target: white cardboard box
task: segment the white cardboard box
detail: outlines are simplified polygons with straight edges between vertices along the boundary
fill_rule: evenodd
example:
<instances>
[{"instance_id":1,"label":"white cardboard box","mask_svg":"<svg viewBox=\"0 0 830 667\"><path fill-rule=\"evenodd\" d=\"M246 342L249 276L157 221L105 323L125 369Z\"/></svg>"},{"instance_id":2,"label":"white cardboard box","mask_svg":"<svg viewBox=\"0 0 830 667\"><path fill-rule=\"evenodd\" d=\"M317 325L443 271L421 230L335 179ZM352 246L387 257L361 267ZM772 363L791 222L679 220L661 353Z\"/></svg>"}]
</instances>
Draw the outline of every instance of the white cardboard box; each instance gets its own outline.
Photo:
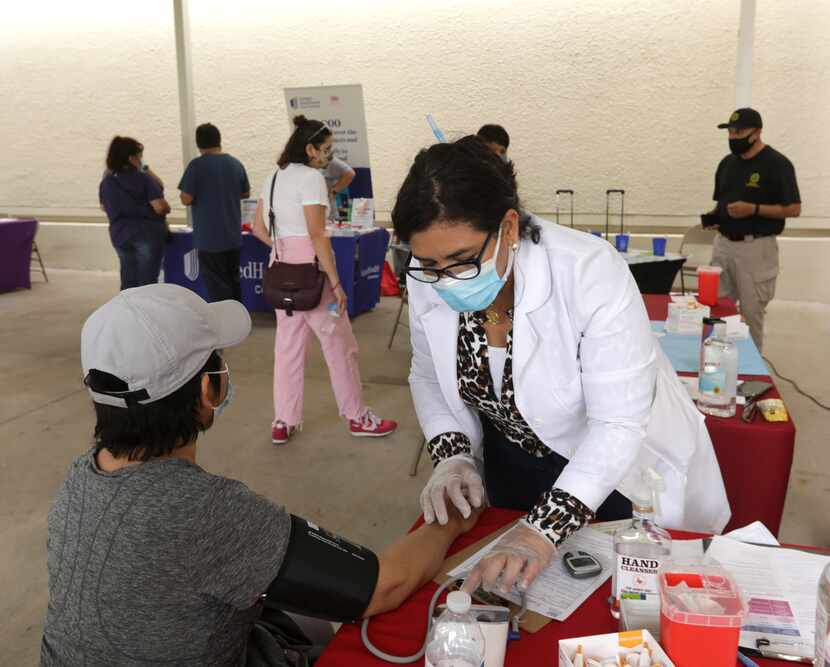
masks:
<instances>
[{"instance_id":1,"label":"white cardboard box","mask_svg":"<svg viewBox=\"0 0 830 667\"><path fill-rule=\"evenodd\" d=\"M702 327L702 321L704 317L709 317L711 312L709 306L702 305L692 300L686 303L676 302L672 302L668 304L668 315L665 326L665 332L684 335L695 334L699 335Z\"/></svg>"},{"instance_id":2,"label":"white cardboard box","mask_svg":"<svg viewBox=\"0 0 830 667\"><path fill-rule=\"evenodd\" d=\"M599 660L616 657L619 647L631 648L646 641L653 652L653 662L658 662L664 667L675 667L673 663L665 653L648 630L639 630L624 632L559 640L559 667L574 667L571 657L576 653L578 645L583 645L583 652L586 657L591 657Z\"/></svg>"}]
</instances>

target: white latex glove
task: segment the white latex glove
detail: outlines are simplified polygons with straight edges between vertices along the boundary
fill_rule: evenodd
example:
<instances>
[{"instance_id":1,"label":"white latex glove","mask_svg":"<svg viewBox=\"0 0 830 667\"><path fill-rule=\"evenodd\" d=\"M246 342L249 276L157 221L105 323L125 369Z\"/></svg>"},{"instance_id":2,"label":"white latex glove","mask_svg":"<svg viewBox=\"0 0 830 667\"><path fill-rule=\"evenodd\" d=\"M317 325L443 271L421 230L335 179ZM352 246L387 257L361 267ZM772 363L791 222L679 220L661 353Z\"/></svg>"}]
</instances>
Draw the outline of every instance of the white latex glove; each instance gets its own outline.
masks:
<instances>
[{"instance_id":1,"label":"white latex glove","mask_svg":"<svg viewBox=\"0 0 830 667\"><path fill-rule=\"evenodd\" d=\"M420 502L426 524L432 523L437 519L441 525L447 524L449 520L446 503L447 496L465 519L471 515L472 507L480 508L484 501L484 484L471 457L460 455L443 461L436 466L429 480L421 493Z\"/></svg>"},{"instance_id":2,"label":"white latex glove","mask_svg":"<svg viewBox=\"0 0 830 667\"><path fill-rule=\"evenodd\" d=\"M509 593L517 581L520 590L525 591L540 573L549 563L556 550L552 542L525 521L521 521L516 527L500 538L495 547L483 558L477 564L465 581L462 590L472 594L480 585L489 591L495 591L498 582L498 590L504 594Z\"/></svg>"}]
</instances>

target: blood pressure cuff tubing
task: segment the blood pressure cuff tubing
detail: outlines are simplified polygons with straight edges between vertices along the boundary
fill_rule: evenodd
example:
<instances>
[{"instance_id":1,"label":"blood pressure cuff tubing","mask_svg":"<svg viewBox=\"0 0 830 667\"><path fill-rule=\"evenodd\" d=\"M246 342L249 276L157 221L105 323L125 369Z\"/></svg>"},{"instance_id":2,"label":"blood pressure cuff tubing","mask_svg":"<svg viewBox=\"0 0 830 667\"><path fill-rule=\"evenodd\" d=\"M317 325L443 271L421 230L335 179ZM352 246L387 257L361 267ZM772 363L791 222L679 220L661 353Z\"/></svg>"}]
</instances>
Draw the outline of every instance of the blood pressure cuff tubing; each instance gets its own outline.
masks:
<instances>
[{"instance_id":1,"label":"blood pressure cuff tubing","mask_svg":"<svg viewBox=\"0 0 830 667\"><path fill-rule=\"evenodd\" d=\"M374 593L379 573L379 560L372 551L326 531L299 517L291 515L291 532L289 544L278 575L267 590L267 595L283 610L337 622L352 622L363 615Z\"/></svg>"}]
</instances>

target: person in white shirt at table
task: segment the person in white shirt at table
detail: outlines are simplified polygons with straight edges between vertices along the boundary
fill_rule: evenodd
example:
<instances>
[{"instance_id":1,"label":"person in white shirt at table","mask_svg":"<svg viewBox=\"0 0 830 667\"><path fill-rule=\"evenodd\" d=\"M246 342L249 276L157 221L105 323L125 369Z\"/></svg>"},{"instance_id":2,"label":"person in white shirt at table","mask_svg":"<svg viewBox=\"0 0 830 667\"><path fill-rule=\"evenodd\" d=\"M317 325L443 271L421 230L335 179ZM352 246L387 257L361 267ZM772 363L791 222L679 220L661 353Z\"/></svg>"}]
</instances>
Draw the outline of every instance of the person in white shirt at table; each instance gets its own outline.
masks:
<instances>
[{"instance_id":1,"label":"person in white shirt at table","mask_svg":"<svg viewBox=\"0 0 830 667\"><path fill-rule=\"evenodd\" d=\"M434 145L418 154L400 190L391 216L396 234L413 249L407 272L413 360L409 379L415 407L435 468L420 498L426 522L447 520L447 498L464 514L484 504L527 512L517 529L508 534L479 564L465 586L473 589L482 579L487 587L528 587L565 539L592 519L620 519L632 516L631 493L639 485L643 469L651 467L666 480L657 522L666 527L720 532L731 516L724 485L705 424L652 333L642 297L625 262L610 244L589 234L559 226L525 212L520 205L513 165L494 155L478 137L466 137L454 143Z\"/></svg>"}]
</instances>

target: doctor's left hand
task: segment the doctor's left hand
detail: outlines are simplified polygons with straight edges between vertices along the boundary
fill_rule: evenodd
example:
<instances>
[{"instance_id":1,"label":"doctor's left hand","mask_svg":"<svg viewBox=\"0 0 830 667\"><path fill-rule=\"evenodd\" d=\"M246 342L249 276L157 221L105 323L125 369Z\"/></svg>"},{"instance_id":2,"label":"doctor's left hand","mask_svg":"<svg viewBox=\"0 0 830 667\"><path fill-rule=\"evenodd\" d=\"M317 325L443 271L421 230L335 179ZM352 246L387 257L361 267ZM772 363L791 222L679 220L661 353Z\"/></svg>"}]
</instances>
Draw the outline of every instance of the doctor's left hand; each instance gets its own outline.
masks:
<instances>
[{"instance_id":1,"label":"doctor's left hand","mask_svg":"<svg viewBox=\"0 0 830 667\"><path fill-rule=\"evenodd\" d=\"M509 593L517 582L520 590L525 591L549 562L557 549L550 540L522 520L518 525L503 536L486 556L480 560L465 581L462 590L472 594L480 585L489 591Z\"/></svg>"},{"instance_id":2,"label":"doctor's left hand","mask_svg":"<svg viewBox=\"0 0 830 667\"><path fill-rule=\"evenodd\" d=\"M464 455L458 455L443 461L436 466L421 494L420 501L425 523L430 524L437 520L439 524L444 525L448 522L447 499L467 519L474 509L483 507L485 500L483 481L472 458Z\"/></svg>"}]
</instances>

